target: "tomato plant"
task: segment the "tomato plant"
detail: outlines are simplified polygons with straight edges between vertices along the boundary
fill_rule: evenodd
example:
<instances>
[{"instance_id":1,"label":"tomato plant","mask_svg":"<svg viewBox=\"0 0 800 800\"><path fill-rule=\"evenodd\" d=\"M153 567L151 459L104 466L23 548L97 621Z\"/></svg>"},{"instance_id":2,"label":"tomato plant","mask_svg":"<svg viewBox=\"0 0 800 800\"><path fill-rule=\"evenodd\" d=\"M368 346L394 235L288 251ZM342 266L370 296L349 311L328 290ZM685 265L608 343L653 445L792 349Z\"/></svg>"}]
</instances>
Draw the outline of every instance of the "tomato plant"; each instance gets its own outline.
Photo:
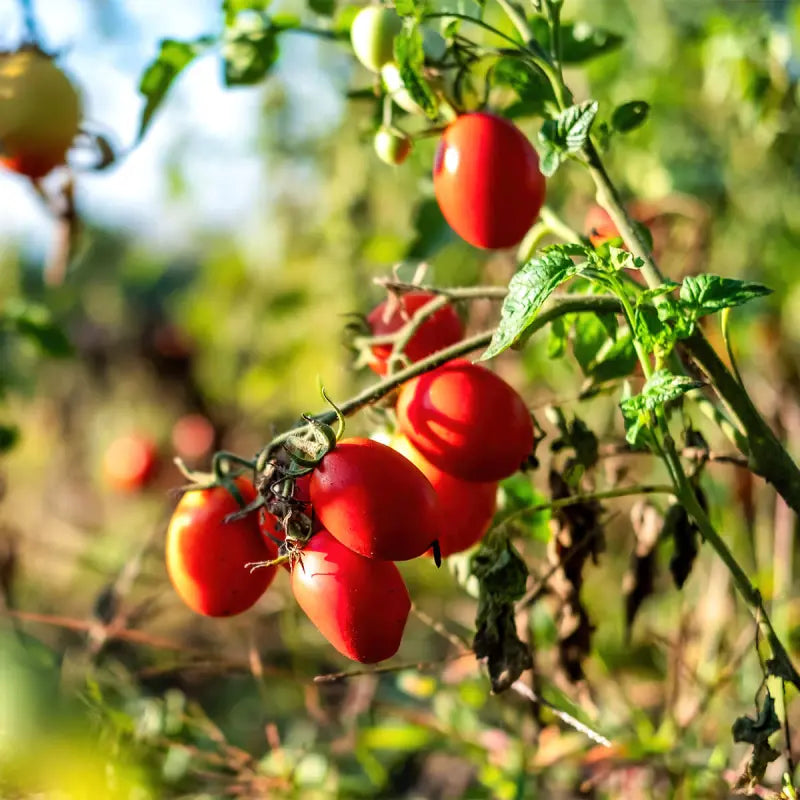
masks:
<instances>
[{"instance_id":1,"label":"tomato plant","mask_svg":"<svg viewBox=\"0 0 800 800\"><path fill-rule=\"evenodd\" d=\"M110 444L103 457L103 471L105 482L112 488L118 491L131 492L144 488L154 475L158 465L158 448L151 438L142 434L132 433L116 439Z\"/></svg>"},{"instance_id":2,"label":"tomato plant","mask_svg":"<svg viewBox=\"0 0 800 800\"><path fill-rule=\"evenodd\" d=\"M453 475L469 481L490 481L502 479L516 472L533 449L534 433L532 419L523 400L516 391L503 380L485 368L462 359L457 359L407 382L402 386L397 402L398 428L432 464Z\"/></svg>"},{"instance_id":3,"label":"tomato plant","mask_svg":"<svg viewBox=\"0 0 800 800\"><path fill-rule=\"evenodd\" d=\"M67 152L79 131L81 116L80 100L77 91L63 72L58 68L50 57L34 49L26 49L13 53L0 55L0 162L12 170L33 178L40 178L65 161Z\"/></svg>"},{"instance_id":4,"label":"tomato plant","mask_svg":"<svg viewBox=\"0 0 800 800\"><path fill-rule=\"evenodd\" d=\"M456 477L431 464L411 443L406 436L398 435L392 439L391 446L408 459L423 473L436 491L443 516L442 531L439 540L441 556L446 557L469 548L478 542L488 529L496 509L498 481L478 482L466 481Z\"/></svg>"},{"instance_id":5,"label":"tomato plant","mask_svg":"<svg viewBox=\"0 0 800 800\"><path fill-rule=\"evenodd\" d=\"M262 537L255 514L225 523L226 516L240 510L237 501L225 487L218 486L213 488L190 490L183 495L170 520L166 540L166 562L168 574L177 593L191 609L206 616L223 617L239 614L254 605L271 583L276 573L275 566L258 568L251 572L245 565L249 563L270 560L277 557L277 545ZM253 485L246 478L236 478L235 484L245 504L257 498Z\"/></svg>"},{"instance_id":6,"label":"tomato plant","mask_svg":"<svg viewBox=\"0 0 800 800\"><path fill-rule=\"evenodd\" d=\"M454 308L450 305L446 305L428 317L410 339L404 350L406 357L413 362L418 361L439 350L460 341L464 334L464 325ZM393 333L402 327L414 313L436 297L434 293L423 291L413 291L403 294L391 312L387 314L388 301L383 301L371 311L367 318L373 336L381 336ZM373 357L369 365L379 376L387 373L387 361L392 349L391 345L375 345L371 348Z\"/></svg>"},{"instance_id":7,"label":"tomato plant","mask_svg":"<svg viewBox=\"0 0 800 800\"><path fill-rule=\"evenodd\" d=\"M373 440L355 437L339 441L313 471L310 484L311 504L323 527L350 549L366 557L396 561L412 559L424 553L441 534L441 512L435 491L423 474L405 458L391 448Z\"/></svg>"},{"instance_id":8,"label":"tomato plant","mask_svg":"<svg viewBox=\"0 0 800 800\"><path fill-rule=\"evenodd\" d=\"M401 29L402 23L400 18L394 10L387 7L377 6L368 6L359 11L353 21L350 33L351 41L356 58L368 69L374 72L379 72L384 64L392 60L394 56L394 39Z\"/></svg>"},{"instance_id":9,"label":"tomato plant","mask_svg":"<svg viewBox=\"0 0 800 800\"><path fill-rule=\"evenodd\" d=\"M376 133L374 139L374 149L380 160L389 165L398 165L404 162L412 150L412 140L402 132L386 127L381 127Z\"/></svg>"},{"instance_id":10,"label":"tomato plant","mask_svg":"<svg viewBox=\"0 0 800 800\"><path fill-rule=\"evenodd\" d=\"M526 137L512 122L492 114L480 112L462 115L446 129L440 140L435 157L433 172L435 196L444 217L456 233L472 245L486 249L498 249L517 245L536 219L545 200L545 180L540 170L538 155Z\"/></svg>"},{"instance_id":11,"label":"tomato plant","mask_svg":"<svg viewBox=\"0 0 800 800\"><path fill-rule=\"evenodd\" d=\"M344 656L363 663L374 663L392 657L398 650L411 605L407 589L395 563L365 558L346 547L326 530L321 530L312 537L292 570L291 583L294 596L300 606L322 635Z\"/></svg>"}]
</instances>

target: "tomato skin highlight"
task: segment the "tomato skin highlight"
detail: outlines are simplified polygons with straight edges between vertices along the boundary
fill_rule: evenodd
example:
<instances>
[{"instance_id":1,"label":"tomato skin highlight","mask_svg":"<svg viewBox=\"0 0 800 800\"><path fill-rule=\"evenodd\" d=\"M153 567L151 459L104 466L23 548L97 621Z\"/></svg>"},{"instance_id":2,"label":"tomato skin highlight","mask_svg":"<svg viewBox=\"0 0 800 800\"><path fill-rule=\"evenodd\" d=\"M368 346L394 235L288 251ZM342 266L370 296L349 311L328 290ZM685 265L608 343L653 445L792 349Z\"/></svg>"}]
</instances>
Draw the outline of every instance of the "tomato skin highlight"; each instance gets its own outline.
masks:
<instances>
[{"instance_id":1,"label":"tomato skin highlight","mask_svg":"<svg viewBox=\"0 0 800 800\"><path fill-rule=\"evenodd\" d=\"M344 545L362 556L390 561L408 560L422 555L441 534L442 526L441 512L436 492L422 473L404 457L388 446L369 439L355 437L341 440L320 462L312 474L310 488L312 507L322 526Z\"/></svg>"},{"instance_id":2,"label":"tomato skin highlight","mask_svg":"<svg viewBox=\"0 0 800 800\"><path fill-rule=\"evenodd\" d=\"M103 471L105 482L113 489L120 492L135 492L145 487L154 475L158 464L158 449L154 441L145 435L135 433L119 437L110 444L104 455L103 462Z\"/></svg>"},{"instance_id":3,"label":"tomato skin highlight","mask_svg":"<svg viewBox=\"0 0 800 800\"><path fill-rule=\"evenodd\" d=\"M544 202L546 190L545 180L540 170L538 155L524 134L508 120L488 113L478 112L462 115L446 129L439 143L434 161L433 176L435 195L439 206L450 227L468 243L483 249L499 249L517 245L535 221Z\"/></svg>"},{"instance_id":4,"label":"tomato skin highlight","mask_svg":"<svg viewBox=\"0 0 800 800\"><path fill-rule=\"evenodd\" d=\"M405 355L413 362L419 361L441 349L461 341L464 335L464 325L454 308L450 305L446 305L425 320L405 347ZM436 297L434 293L423 291L412 291L403 295L400 301L400 308L396 308L389 317L385 319L385 311L388 301L383 301L369 313L367 320L373 336L381 336L393 333L404 326L410 317L419 309ZM391 345L376 345L371 348L373 357L369 364L370 368L379 375L385 375L387 371L387 361L392 349Z\"/></svg>"},{"instance_id":5,"label":"tomato skin highlight","mask_svg":"<svg viewBox=\"0 0 800 800\"><path fill-rule=\"evenodd\" d=\"M259 568L251 572L245 567L246 563L270 560L277 557L277 546L262 539L255 514L227 523L223 522L226 516L241 509L227 489L218 487L188 491L181 498L169 523L166 542L166 563L169 576L178 595L194 612L213 617L225 617L238 614L250 608L261 597L275 577L276 567ZM240 477L234 481L245 502L249 504L257 495L249 480Z\"/></svg>"},{"instance_id":6,"label":"tomato skin highlight","mask_svg":"<svg viewBox=\"0 0 800 800\"><path fill-rule=\"evenodd\" d=\"M312 537L292 569L291 584L295 599L317 629L342 655L362 663L375 663L392 657L398 650L411 605L408 591L396 565L392 562L368 559L347 548L326 530L321 530Z\"/></svg>"},{"instance_id":7,"label":"tomato skin highlight","mask_svg":"<svg viewBox=\"0 0 800 800\"><path fill-rule=\"evenodd\" d=\"M397 435L392 439L391 446L411 461L428 479L438 496L443 518L442 532L439 541L440 551L443 558L470 548L483 537L490 525L496 509L498 481L470 482L456 477L431 464L411 443L406 436Z\"/></svg>"},{"instance_id":8,"label":"tomato skin highlight","mask_svg":"<svg viewBox=\"0 0 800 800\"><path fill-rule=\"evenodd\" d=\"M402 385L397 404L398 428L422 454L428 460L438 468L464 480L484 482L500 480L516 472L533 449L534 433L532 420L524 401L514 389L501 378L483 367L463 359L456 359L432 371L416 377Z\"/></svg>"}]
</instances>

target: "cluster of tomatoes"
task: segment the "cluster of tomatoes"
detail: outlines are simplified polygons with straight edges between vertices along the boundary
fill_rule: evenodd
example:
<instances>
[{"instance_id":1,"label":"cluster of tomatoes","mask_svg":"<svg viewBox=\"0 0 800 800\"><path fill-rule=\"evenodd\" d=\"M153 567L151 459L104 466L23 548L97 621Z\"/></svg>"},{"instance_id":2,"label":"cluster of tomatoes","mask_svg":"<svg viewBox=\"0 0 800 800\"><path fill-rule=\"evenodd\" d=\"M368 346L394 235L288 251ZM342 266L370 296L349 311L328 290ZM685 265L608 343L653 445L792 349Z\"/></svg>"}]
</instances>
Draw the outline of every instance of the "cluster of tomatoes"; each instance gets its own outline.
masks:
<instances>
[{"instance_id":1,"label":"cluster of tomatoes","mask_svg":"<svg viewBox=\"0 0 800 800\"><path fill-rule=\"evenodd\" d=\"M456 233L472 245L486 249L508 248L519 244L536 219L545 199L545 180L540 170L538 154L525 135L511 121L490 113L475 112L459 115L444 131L436 152L433 169L433 180L436 199L445 218ZM368 69L379 74L387 97L404 110L413 114L425 114L405 86L394 58L394 41L402 26L402 20L392 8L369 5L357 14L351 27L351 41L356 58ZM412 149L412 139L398 128L384 123L376 132L374 145L377 154L385 163L397 165L405 161ZM426 58L435 63L446 53L446 41L432 29L423 27L423 48Z\"/></svg>"},{"instance_id":2,"label":"cluster of tomatoes","mask_svg":"<svg viewBox=\"0 0 800 800\"><path fill-rule=\"evenodd\" d=\"M396 404L397 432L390 445L366 438L338 438L328 426L312 421L304 434L288 441L278 457L269 459L253 480L240 476L185 492L174 513L167 534L166 558L169 575L179 595L194 611L211 616L230 616L250 608L271 584L281 561L289 568L293 597L322 634L338 651L357 662L372 663L391 657L398 649L412 603L396 563L429 554L438 559L469 548L484 535L494 514L498 481L516 472L532 451L534 440L532 419L523 400L508 384L489 370L463 359L454 359L401 385ZM455 310L448 304L425 319L405 347L405 358L415 362L460 340L464 328ZM431 293L415 291L377 307L367 319L376 337L399 330L414 312L435 298ZM375 345L370 367L384 375L391 349L388 345Z\"/></svg>"},{"instance_id":3,"label":"cluster of tomatoes","mask_svg":"<svg viewBox=\"0 0 800 800\"><path fill-rule=\"evenodd\" d=\"M0 53L0 163L9 169L34 179L39 179L58 166L65 163L67 153L79 131L82 117L80 99L74 86L48 55L33 47L27 47L11 53Z\"/></svg>"}]
</instances>

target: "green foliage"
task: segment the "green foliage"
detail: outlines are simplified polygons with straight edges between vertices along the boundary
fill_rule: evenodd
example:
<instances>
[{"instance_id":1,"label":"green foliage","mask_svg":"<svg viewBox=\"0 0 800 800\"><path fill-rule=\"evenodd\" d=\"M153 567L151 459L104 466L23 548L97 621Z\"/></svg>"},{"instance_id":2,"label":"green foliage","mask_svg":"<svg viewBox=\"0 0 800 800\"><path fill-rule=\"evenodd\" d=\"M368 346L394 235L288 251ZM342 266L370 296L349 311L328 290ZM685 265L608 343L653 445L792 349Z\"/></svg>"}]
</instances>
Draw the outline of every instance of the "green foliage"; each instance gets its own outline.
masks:
<instances>
[{"instance_id":1,"label":"green foliage","mask_svg":"<svg viewBox=\"0 0 800 800\"><path fill-rule=\"evenodd\" d=\"M234 22L226 27L222 48L225 84L229 86L250 85L262 81L276 62L279 54L278 41L278 30L267 16L238 16Z\"/></svg>"},{"instance_id":2,"label":"green foliage","mask_svg":"<svg viewBox=\"0 0 800 800\"><path fill-rule=\"evenodd\" d=\"M518 99L503 109L503 115L511 119L532 115L545 116L548 108L556 100L551 84L540 70L527 62L511 57L502 57L495 64L490 75L494 86L505 86L514 90Z\"/></svg>"},{"instance_id":3,"label":"green foliage","mask_svg":"<svg viewBox=\"0 0 800 800\"><path fill-rule=\"evenodd\" d=\"M436 97L432 91L423 73L423 69L425 58L422 33L418 25L411 18L406 18L402 30L394 40L395 56L402 81L415 103L419 105L430 119L435 119L438 114L438 105Z\"/></svg>"},{"instance_id":4,"label":"green foliage","mask_svg":"<svg viewBox=\"0 0 800 800\"><path fill-rule=\"evenodd\" d=\"M708 274L687 277L681 285L680 296L684 309L689 313L692 319L697 319L708 314L714 313L726 308L742 305L756 298L768 295L773 291L760 283L729 278Z\"/></svg>"},{"instance_id":5,"label":"green foliage","mask_svg":"<svg viewBox=\"0 0 800 800\"><path fill-rule=\"evenodd\" d=\"M15 331L19 336L32 342L43 355L55 358L63 358L72 355L73 351L71 343L60 325L55 322L49 309L40 304L29 302L19 298L12 298L5 303L0 314L0 326Z\"/></svg>"},{"instance_id":6,"label":"green foliage","mask_svg":"<svg viewBox=\"0 0 800 800\"><path fill-rule=\"evenodd\" d=\"M541 147L541 169L544 176L551 177L567 157L582 150L587 141L598 110L598 103L594 101L588 101L566 108L556 118L545 120L539 133L539 139Z\"/></svg>"},{"instance_id":7,"label":"green foliage","mask_svg":"<svg viewBox=\"0 0 800 800\"><path fill-rule=\"evenodd\" d=\"M639 100L635 100L623 104L616 107L612 113L611 124L614 130L620 133L627 133L636 129L643 125L647 119L651 108L647 102Z\"/></svg>"},{"instance_id":8,"label":"green foliage","mask_svg":"<svg viewBox=\"0 0 800 800\"><path fill-rule=\"evenodd\" d=\"M489 346L480 358L486 361L522 341L545 301L562 283L581 272L583 265L574 264L572 257L583 255L587 249L580 246L561 245L548 248L539 256L533 258L516 272L509 283L508 294L503 303L500 321Z\"/></svg>"},{"instance_id":9,"label":"green foliage","mask_svg":"<svg viewBox=\"0 0 800 800\"><path fill-rule=\"evenodd\" d=\"M152 122L154 115L164 100L175 79L196 57L206 52L214 43L213 37L204 36L192 41L182 41L171 39L165 39L160 42L158 55L146 68L140 79L139 92L144 96L146 103L141 115L137 138L141 140Z\"/></svg>"},{"instance_id":10,"label":"green foliage","mask_svg":"<svg viewBox=\"0 0 800 800\"><path fill-rule=\"evenodd\" d=\"M562 22L560 26L560 56L563 64L581 64L605 54L610 53L620 48L624 42L624 37L600 27L595 27L585 22ZM546 18L538 15L529 19L535 39L544 52L549 52L551 45L549 24Z\"/></svg>"}]
</instances>

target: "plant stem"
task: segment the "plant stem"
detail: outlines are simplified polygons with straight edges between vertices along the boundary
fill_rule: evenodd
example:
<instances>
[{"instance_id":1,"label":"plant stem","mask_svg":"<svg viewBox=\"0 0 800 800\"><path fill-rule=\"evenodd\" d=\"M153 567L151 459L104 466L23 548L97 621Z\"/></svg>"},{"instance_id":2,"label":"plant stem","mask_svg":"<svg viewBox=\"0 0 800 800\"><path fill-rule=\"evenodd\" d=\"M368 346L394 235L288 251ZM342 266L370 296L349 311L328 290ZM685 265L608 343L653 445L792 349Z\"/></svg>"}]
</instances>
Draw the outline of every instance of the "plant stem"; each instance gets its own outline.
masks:
<instances>
[{"instance_id":1,"label":"plant stem","mask_svg":"<svg viewBox=\"0 0 800 800\"><path fill-rule=\"evenodd\" d=\"M684 471L673 442L666 428L666 422L660 421L663 437L663 455L675 483L675 493L682 505L696 523L704 540L711 546L729 570L737 590L748 606L766 638L772 651L776 668L774 673L788 680L800 690L800 676L793 665L787 652L776 633L769 617L760 592L752 583L725 542L715 529L697 499L695 492Z\"/></svg>"},{"instance_id":2,"label":"plant stem","mask_svg":"<svg viewBox=\"0 0 800 800\"><path fill-rule=\"evenodd\" d=\"M405 382L412 378L431 370L452 359L463 356L475 350L488 346L494 333L494 329L470 337L438 352L400 371L363 391L339 406L341 413L348 416L381 399ZM615 296L592 295L558 297L548 309L540 313L528 329L528 334L531 335L557 318L570 313L619 313L621 309L619 301ZM281 444L288 438L309 429L309 423L300 423L294 428L284 432L273 438L267 446L267 450L271 450ZM336 412L326 411L314 416L315 421L331 424L336 420Z\"/></svg>"}]
</instances>

